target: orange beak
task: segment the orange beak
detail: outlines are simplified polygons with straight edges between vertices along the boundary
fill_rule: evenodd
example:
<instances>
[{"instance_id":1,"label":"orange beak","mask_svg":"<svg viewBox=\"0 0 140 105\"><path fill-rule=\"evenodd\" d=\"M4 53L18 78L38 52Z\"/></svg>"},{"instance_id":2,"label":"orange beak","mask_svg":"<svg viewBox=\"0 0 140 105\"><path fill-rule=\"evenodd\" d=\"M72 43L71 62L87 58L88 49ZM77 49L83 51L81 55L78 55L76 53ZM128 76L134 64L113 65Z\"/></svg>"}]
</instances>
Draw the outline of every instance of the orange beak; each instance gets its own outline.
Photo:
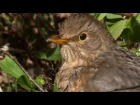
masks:
<instances>
[{"instance_id":1,"label":"orange beak","mask_svg":"<svg viewBox=\"0 0 140 105\"><path fill-rule=\"evenodd\" d=\"M64 39L63 40L60 36L56 35L53 36L48 39L47 38L47 42L50 42L60 44L66 44L72 40Z\"/></svg>"}]
</instances>

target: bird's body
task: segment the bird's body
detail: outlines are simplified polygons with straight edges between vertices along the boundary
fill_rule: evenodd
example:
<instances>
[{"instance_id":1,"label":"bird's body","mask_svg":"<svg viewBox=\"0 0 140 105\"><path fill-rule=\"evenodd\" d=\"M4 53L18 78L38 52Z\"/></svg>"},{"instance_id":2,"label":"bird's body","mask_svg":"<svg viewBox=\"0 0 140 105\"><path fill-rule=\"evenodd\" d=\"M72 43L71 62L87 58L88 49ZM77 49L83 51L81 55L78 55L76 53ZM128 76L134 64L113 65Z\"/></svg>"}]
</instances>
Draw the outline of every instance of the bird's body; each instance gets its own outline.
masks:
<instances>
[{"instance_id":1,"label":"bird's body","mask_svg":"<svg viewBox=\"0 0 140 105\"><path fill-rule=\"evenodd\" d=\"M109 33L104 25L100 22L94 19L93 18L93 17L86 14L75 14L64 21L64 22L60 27L60 36L56 36L49 39L49 41L60 44L64 44L61 49L61 54L63 59L63 63L58 73L56 78L56 82L58 87L61 92L97 92L120 91L140 91L140 58L139 58L134 54L130 52L129 52L122 48L117 46L114 40Z\"/></svg>"}]
</instances>

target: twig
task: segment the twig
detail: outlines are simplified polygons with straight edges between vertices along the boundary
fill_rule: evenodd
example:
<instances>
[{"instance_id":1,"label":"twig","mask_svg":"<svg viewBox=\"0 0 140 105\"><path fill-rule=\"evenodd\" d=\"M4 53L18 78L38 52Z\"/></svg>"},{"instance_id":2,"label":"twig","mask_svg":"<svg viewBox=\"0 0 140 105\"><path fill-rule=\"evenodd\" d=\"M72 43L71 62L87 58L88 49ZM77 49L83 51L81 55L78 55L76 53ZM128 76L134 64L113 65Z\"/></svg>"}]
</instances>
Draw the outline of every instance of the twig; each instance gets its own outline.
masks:
<instances>
[{"instance_id":1,"label":"twig","mask_svg":"<svg viewBox=\"0 0 140 105\"><path fill-rule=\"evenodd\" d=\"M50 61L49 61L51 65L51 69L54 71L55 71L53 63Z\"/></svg>"},{"instance_id":2,"label":"twig","mask_svg":"<svg viewBox=\"0 0 140 105\"><path fill-rule=\"evenodd\" d=\"M26 53L26 51L18 49L16 49L8 46L10 45L8 43L1 47L1 50L7 52L5 51L10 51L18 53Z\"/></svg>"},{"instance_id":3,"label":"twig","mask_svg":"<svg viewBox=\"0 0 140 105\"><path fill-rule=\"evenodd\" d=\"M47 92L47 89L46 91L41 88L34 80L35 79L32 79L30 75L28 73L17 60L16 58L7 52L6 52L2 50L0 51L4 52L2 53L8 56L13 60L14 60L16 64L20 67L27 76L29 79L31 81L36 85L41 92Z\"/></svg>"}]
</instances>

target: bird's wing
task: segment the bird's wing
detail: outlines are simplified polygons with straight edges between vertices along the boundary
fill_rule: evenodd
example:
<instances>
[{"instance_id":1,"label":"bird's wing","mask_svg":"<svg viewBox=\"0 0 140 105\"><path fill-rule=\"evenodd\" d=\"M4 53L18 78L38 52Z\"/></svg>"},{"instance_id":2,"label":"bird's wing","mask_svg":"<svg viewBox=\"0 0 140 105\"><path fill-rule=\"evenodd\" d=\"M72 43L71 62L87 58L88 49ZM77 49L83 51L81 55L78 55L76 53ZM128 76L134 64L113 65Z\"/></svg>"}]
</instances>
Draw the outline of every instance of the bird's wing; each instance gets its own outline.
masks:
<instances>
[{"instance_id":1,"label":"bird's wing","mask_svg":"<svg viewBox=\"0 0 140 105\"><path fill-rule=\"evenodd\" d=\"M115 51L106 53L100 57L95 61L93 65L86 67L80 67L75 70L76 71L74 76L70 79L68 90L69 91L76 91L87 92L85 91L92 92L90 91L97 92L103 92L120 91L120 92L124 91L128 92L129 91L140 91L140 58L139 58L135 55L134 54L123 49L119 49L118 52L116 49Z\"/></svg>"},{"instance_id":2,"label":"bird's wing","mask_svg":"<svg viewBox=\"0 0 140 105\"><path fill-rule=\"evenodd\" d=\"M97 72L95 77L94 78L90 83L93 83L93 87L94 86L100 90L98 91L140 91L140 58L138 57L134 54L123 49L119 48L120 49L117 49L112 52L107 53L104 55L102 56L105 58L101 58L97 59L100 61L96 61L95 66L98 66L98 72ZM104 60L99 60L99 59L103 59Z\"/></svg>"}]
</instances>

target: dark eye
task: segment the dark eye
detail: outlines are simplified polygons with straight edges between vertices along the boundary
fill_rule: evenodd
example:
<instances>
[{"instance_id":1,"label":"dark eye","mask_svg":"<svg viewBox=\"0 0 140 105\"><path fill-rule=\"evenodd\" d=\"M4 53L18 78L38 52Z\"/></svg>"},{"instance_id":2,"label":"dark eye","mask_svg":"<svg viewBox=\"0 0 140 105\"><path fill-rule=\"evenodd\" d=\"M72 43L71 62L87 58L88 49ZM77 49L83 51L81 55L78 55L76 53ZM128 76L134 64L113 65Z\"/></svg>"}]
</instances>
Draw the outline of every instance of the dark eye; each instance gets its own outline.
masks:
<instances>
[{"instance_id":1,"label":"dark eye","mask_svg":"<svg viewBox=\"0 0 140 105\"><path fill-rule=\"evenodd\" d=\"M85 33L83 33L79 35L79 39L81 40L85 40L87 36Z\"/></svg>"}]
</instances>

